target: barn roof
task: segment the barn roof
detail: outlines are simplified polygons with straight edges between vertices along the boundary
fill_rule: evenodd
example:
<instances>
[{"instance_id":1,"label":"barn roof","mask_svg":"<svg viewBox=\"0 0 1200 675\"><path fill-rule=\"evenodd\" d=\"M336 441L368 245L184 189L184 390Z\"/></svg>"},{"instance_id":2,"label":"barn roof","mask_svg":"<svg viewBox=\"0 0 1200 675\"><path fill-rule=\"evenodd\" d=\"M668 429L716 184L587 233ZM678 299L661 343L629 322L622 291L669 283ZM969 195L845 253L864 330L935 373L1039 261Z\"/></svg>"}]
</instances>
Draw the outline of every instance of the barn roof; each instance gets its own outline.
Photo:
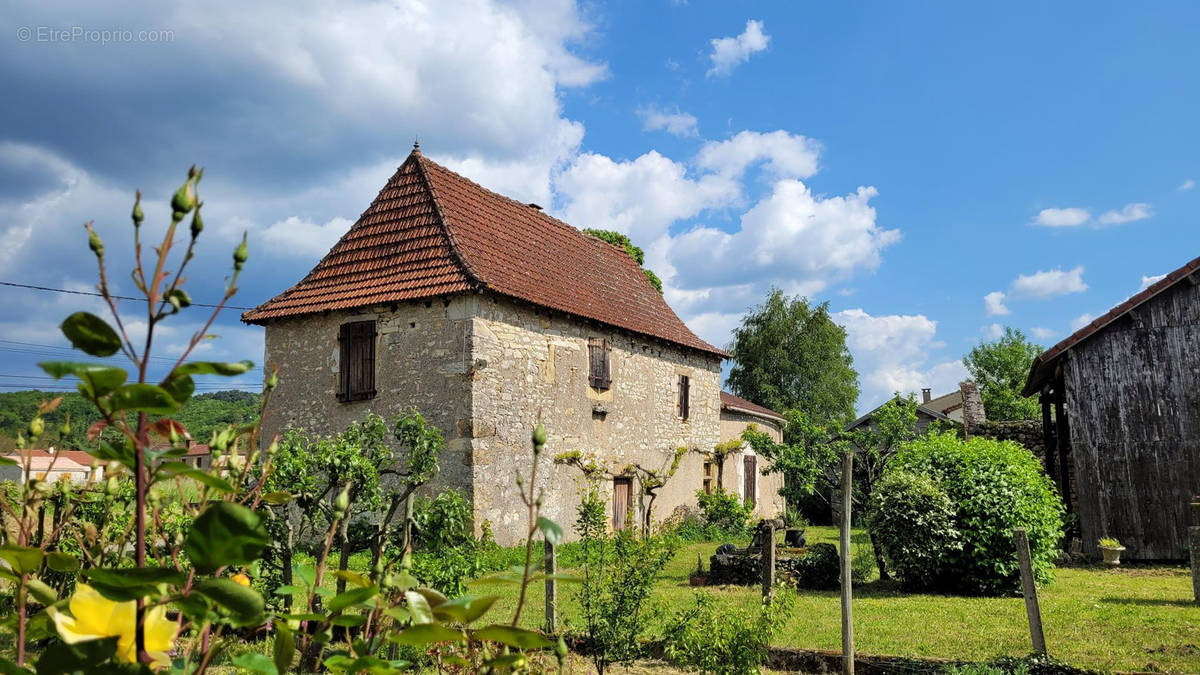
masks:
<instances>
[{"instance_id":1,"label":"barn roof","mask_svg":"<svg viewBox=\"0 0 1200 675\"><path fill-rule=\"evenodd\" d=\"M1200 275L1194 277L1200 270L1200 256L1166 275L1165 277L1124 301L1044 352L1034 360L1022 394L1029 397L1041 390L1043 386L1053 375L1056 362L1066 352L1090 338L1118 319L1185 279L1191 277L1195 280L1200 280Z\"/></svg>"},{"instance_id":2,"label":"barn roof","mask_svg":"<svg viewBox=\"0 0 1200 675\"><path fill-rule=\"evenodd\" d=\"M416 147L353 226L299 283L241 316L245 322L262 324L274 319L475 292L487 291L722 357L728 354L696 336L675 314L625 249L608 244L544 213L540 207L501 196L427 159Z\"/></svg>"},{"instance_id":3,"label":"barn roof","mask_svg":"<svg viewBox=\"0 0 1200 675\"><path fill-rule=\"evenodd\" d=\"M786 422L786 419L779 413L770 409L725 391L720 391L720 401L722 409L746 414L779 422Z\"/></svg>"},{"instance_id":4,"label":"barn roof","mask_svg":"<svg viewBox=\"0 0 1200 675\"><path fill-rule=\"evenodd\" d=\"M896 396L861 416L846 426L845 431L852 431L868 423L881 408L894 400L905 403L909 400L900 396ZM949 422L956 422L952 418L937 410L928 407L924 404L918 404L916 408L918 415L925 415L933 420L937 420Z\"/></svg>"}]
</instances>

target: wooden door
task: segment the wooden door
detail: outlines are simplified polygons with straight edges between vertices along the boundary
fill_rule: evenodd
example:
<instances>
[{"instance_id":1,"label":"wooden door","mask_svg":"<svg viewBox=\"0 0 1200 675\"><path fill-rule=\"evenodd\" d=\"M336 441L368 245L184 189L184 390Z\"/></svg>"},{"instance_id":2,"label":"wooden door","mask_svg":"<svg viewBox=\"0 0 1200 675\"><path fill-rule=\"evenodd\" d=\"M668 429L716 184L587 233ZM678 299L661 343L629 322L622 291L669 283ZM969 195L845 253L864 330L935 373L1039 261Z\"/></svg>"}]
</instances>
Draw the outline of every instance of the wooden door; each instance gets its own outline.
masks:
<instances>
[{"instance_id":1,"label":"wooden door","mask_svg":"<svg viewBox=\"0 0 1200 675\"><path fill-rule=\"evenodd\" d=\"M756 487L757 469L757 458L753 455L747 455L743 457L744 467L744 503L752 508L755 504Z\"/></svg>"},{"instance_id":2,"label":"wooden door","mask_svg":"<svg viewBox=\"0 0 1200 675\"><path fill-rule=\"evenodd\" d=\"M613 481L613 501L612 523L614 531L623 529L627 526L628 516L632 502L632 480L628 477L616 477Z\"/></svg>"}]
</instances>

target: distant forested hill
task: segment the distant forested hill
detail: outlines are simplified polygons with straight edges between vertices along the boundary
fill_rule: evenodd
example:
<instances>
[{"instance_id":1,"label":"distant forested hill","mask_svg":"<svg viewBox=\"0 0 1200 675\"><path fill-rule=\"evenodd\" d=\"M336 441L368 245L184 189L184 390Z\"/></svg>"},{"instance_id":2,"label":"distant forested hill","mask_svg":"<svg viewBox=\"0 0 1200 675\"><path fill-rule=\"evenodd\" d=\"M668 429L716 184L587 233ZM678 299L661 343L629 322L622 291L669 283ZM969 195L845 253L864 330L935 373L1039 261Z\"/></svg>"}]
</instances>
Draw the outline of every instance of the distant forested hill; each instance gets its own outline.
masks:
<instances>
[{"instance_id":1,"label":"distant forested hill","mask_svg":"<svg viewBox=\"0 0 1200 675\"><path fill-rule=\"evenodd\" d=\"M0 393L0 451L14 448L16 433L23 430L36 412L39 402L61 395L65 398L59 409L46 417L46 432L57 431L66 414L70 413L71 429L68 438L72 447L84 447L87 428L100 418L93 407L77 393L44 392L35 390ZM197 394L174 417L186 427L197 442L207 443L213 430L230 424L250 422L258 413L260 394L232 390Z\"/></svg>"}]
</instances>

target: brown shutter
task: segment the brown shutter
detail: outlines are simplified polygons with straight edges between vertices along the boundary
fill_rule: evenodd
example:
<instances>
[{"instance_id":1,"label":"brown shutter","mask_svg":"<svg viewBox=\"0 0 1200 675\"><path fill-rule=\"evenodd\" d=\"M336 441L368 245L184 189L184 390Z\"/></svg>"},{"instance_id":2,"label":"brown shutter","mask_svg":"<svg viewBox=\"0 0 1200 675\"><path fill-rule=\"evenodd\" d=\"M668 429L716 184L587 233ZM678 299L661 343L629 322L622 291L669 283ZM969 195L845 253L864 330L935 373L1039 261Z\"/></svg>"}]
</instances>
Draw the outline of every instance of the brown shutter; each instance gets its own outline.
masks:
<instances>
[{"instance_id":1,"label":"brown shutter","mask_svg":"<svg viewBox=\"0 0 1200 675\"><path fill-rule=\"evenodd\" d=\"M690 409L690 380L688 376L680 374L679 379L678 406L677 404L678 413L681 419L685 420L689 419Z\"/></svg>"},{"instance_id":2,"label":"brown shutter","mask_svg":"<svg viewBox=\"0 0 1200 675\"><path fill-rule=\"evenodd\" d=\"M627 524L627 518L632 500L632 480L627 477L615 477L613 481L613 508L612 521L614 531L624 529Z\"/></svg>"},{"instance_id":3,"label":"brown shutter","mask_svg":"<svg viewBox=\"0 0 1200 675\"><path fill-rule=\"evenodd\" d=\"M609 359L610 345L606 339L596 338L590 338L588 343L589 363L589 386L601 389L608 389L611 385L611 373Z\"/></svg>"},{"instance_id":4,"label":"brown shutter","mask_svg":"<svg viewBox=\"0 0 1200 675\"><path fill-rule=\"evenodd\" d=\"M755 504L755 498L757 474L757 458L753 455L746 455L743 460L744 462L744 503L752 508Z\"/></svg>"},{"instance_id":5,"label":"brown shutter","mask_svg":"<svg viewBox=\"0 0 1200 675\"><path fill-rule=\"evenodd\" d=\"M375 351L376 321L358 321L344 324L340 327L339 341L342 358L339 370L339 389L338 400L345 401L367 400L376 396L375 381Z\"/></svg>"}]
</instances>

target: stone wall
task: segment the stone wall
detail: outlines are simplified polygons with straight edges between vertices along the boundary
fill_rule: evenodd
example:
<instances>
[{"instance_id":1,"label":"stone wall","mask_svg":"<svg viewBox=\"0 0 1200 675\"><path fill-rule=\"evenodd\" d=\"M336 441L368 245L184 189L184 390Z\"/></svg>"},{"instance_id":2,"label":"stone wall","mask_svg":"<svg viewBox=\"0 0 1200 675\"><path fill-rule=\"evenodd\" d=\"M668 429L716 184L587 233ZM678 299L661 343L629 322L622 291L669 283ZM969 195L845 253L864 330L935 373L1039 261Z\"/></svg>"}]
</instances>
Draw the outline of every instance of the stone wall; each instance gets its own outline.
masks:
<instances>
[{"instance_id":1,"label":"stone wall","mask_svg":"<svg viewBox=\"0 0 1200 675\"><path fill-rule=\"evenodd\" d=\"M783 476L780 472L763 476L762 471L767 462L766 458L759 457L757 461L758 474L756 478L755 515L761 518L781 517L785 508L784 498L778 492L783 486ZM744 429L751 424L770 435L775 442L782 442L782 428L778 422L730 410L720 410L720 438L722 442L740 437ZM754 454L747 446L741 453L734 453L727 457L724 463L722 477L724 488L737 494L745 500L745 455Z\"/></svg>"},{"instance_id":2,"label":"stone wall","mask_svg":"<svg viewBox=\"0 0 1200 675\"><path fill-rule=\"evenodd\" d=\"M371 411L389 419L402 408L416 407L430 424L441 430L447 442L440 473L430 489L452 487L471 493L473 478L469 438L471 404L469 338L473 298L462 296L446 301L420 302L354 313L342 312L273 321L265 327L266 350L264 362L279 367L279 381L262 424L265 440L291 426L322 436L336 434ZM377 319L376 368L376 397L368 401L340 402L336 399L340 353L338 342L339 326L346 321Z\"/></svg>"},{"instance_id":3,"label":"stone wall","mask_svg":"<svg viewBox=\"0 0 1200 675\"><path fill-rule=\"evenodd\" d=\"M1011 421L985 421L972 425L969 430L970 434L1001 441L1013 441L1027 448L1044 463L1043 431L1042 424L1039 420L1015 420Z\"/></svg>"},{"instance_id":4,"label":"stone wall","mask_svg":"<svg viewBox=\"0 0 1200 675\"><path fill-rule=\"evenodd\" d=\"M492 295L473 296L475 315L469 331L473 361L472 438L476 521L489 520L498 541L511 544L525 536L524 509L515 485L518 472L528 477L531 459L529 433L540 415L550 437L538 467L539 485L546 487L543 514L562 525L571 539L579 496L579 470L552 464L553 455L574 449L596 456L608 471L619 474L632 462L653 470L667 468L676 447L689 447L675 476L658 492L653 511L655 519L665 519L678 505L695 503L694 493L702 486L704 452L712 449L719 440L720 359L713 356L630 335L609 327L596 325ZM611 388L603 391L588 386L588 338L606 338L610 342ZM676 414L678 375L690 377L690 418L684 422ZM610 480L603 487L605 498L611 500Z\"/></svg>"}]
</instances>

